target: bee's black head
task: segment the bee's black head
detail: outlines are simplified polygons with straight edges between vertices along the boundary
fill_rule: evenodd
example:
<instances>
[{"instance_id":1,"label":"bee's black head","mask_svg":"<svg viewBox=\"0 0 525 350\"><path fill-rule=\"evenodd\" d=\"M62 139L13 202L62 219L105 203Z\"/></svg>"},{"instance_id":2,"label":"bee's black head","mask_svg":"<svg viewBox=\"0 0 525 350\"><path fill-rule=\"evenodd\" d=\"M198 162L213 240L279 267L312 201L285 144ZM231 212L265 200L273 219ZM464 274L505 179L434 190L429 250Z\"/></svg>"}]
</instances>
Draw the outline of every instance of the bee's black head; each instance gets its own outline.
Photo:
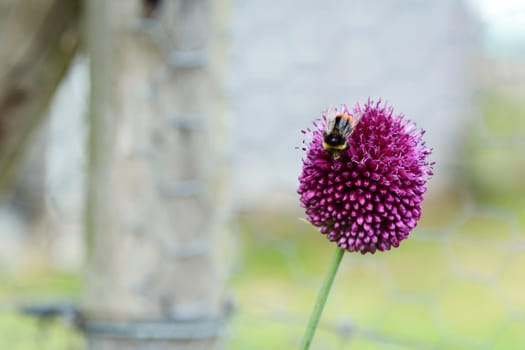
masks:
<instances>
[{"instance_id":1,"label":"bee's black head","mask_svg":"<svg viewBox=\"0 0 525 350\"><path fill-rule=\"evenodd\" d=\"M346 141L344 137L342 135L333 133L329 133L331 134L325 134L324 137L324 142L328 145L334 147L336 147L344 145Z\"/></svg>"}]
</instances>

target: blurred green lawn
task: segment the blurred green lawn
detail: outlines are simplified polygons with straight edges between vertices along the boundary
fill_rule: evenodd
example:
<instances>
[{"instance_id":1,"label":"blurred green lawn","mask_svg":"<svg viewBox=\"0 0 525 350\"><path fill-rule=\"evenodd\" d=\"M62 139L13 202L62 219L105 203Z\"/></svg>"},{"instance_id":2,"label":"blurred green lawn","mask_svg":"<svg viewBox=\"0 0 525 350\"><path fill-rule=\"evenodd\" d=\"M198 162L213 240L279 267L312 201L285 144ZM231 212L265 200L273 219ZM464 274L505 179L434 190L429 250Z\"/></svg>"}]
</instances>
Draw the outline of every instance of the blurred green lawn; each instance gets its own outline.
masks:
<instances>
[{"instance_id":1,"label":"blurred green lawn","mask_svg":"<svg viewBox=\"0 0 525 350\"><path fill-rule=\"evenodd\" d=\"M16 275L4 276L0 277L0 296L2 311L0 315L0 349L21 350L75 350L84 348L84 342L81 334L57 320L39 320L29 316L24 316L16 309L21 306L43 302L60 302L65 300L74 301L79 299L81 285L79 275L71 273L63 273L37 269L30 269Z\"/></svg>"},{"instance_id":2,"label":"blurred green lawn","mask_svg":"<svg viewBox=\"0 0 525 350\"><path fill-rule=\"evenodd\" d=\"M423 219L418 227L399 249L373 255L346 254L343 261L312 349L525 349L525 247L524 243L525 221L512 220L513 213L496 209L476 211L456 197L443 201L429 201L425 205ZM271 213L243 214L240 219L240 262L230 283L230 292L234 295L237 307L231 321L226 339L226 349L295 349L298 345L334 246L308 224L296 216ZM17 314L8 308L18 302L57 299L79 299L81 280L74 274L45 273L41 271L0 280L0 293L5 311L0 316L0 349L82 349L83 337L58 322L42 322Z\"/></svg>"},{"instance_id":3,"label":"blurred green lawn","mask_svg":"<svg viewBox=\"0 0 525 350\"><path fill-rule=\"evenodd\" d=\"M424 211L433 215L424 218L409 240L404 241L399 249L373 255L346 254L343 261L321 322L321 328L315 339L313 349L514 349L525 348L525 265L524 226L514 226L510 216L500 216L499 208L477 212L457 199L447 202L429 202ZM259 213L247 215L242 220L242 231L244 263L232 282L232 286L238 305L238 312L232 321L229 349L292 349L297 348L334 246L307 224L294 218Z\"/></svg>"}]
</instances>

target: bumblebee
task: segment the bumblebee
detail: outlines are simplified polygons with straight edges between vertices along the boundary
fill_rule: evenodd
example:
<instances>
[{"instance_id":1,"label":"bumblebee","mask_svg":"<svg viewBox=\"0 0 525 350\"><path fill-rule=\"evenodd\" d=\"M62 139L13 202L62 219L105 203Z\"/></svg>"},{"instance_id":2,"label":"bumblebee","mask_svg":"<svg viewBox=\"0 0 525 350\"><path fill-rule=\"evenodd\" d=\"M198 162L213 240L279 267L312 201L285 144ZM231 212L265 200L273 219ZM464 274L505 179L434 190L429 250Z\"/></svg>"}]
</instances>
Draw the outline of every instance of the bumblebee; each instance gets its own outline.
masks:
<instances>
[{"instance_id":1,"label":"bumblebee","mask_svg":"<svg viewBox=\"0 0 525 350\"><path fill-rule=\"evenodd\" d=\"M348 147L348 138L355 128L361 116L360 114L355 116L344 113L338 113L335 108L327 109L326 116L326 129L323 135L323 146L326 151L336 159L340 158L340 152L344 150Z\"/></svg>"}]
</instances>

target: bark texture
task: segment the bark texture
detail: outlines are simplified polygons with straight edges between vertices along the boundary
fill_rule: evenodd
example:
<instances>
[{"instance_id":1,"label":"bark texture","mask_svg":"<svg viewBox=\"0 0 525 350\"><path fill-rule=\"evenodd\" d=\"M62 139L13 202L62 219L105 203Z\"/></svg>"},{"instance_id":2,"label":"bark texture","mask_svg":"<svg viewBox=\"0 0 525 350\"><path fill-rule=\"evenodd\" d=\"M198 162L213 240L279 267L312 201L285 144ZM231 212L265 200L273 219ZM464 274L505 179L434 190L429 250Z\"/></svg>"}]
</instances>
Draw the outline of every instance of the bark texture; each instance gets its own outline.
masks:
<instances>
[{"instance_id":1,"label":"bark texture","mask_svg":"<svg viewBox=\"0 0 525 350\"><path fill-rule=\"evenodd\" d=\"M0 194L10 187L14 178L24 150L32 133L42 120L56 88L65 74L78 47L80 39L79 27L80 1L72 0L53 0L31 1L0 0L0 172Z\"/></svg>"}]
</instances>

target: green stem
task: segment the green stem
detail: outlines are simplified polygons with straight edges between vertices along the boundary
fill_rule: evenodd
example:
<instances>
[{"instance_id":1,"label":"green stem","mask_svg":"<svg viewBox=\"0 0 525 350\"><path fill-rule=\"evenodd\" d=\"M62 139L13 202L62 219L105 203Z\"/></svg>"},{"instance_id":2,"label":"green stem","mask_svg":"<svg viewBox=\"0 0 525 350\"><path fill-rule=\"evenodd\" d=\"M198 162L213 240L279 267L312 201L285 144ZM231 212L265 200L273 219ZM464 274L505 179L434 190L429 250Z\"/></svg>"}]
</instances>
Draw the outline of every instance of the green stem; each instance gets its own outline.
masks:
<instances>
[{"instance_id":1,"label":"green stem","mask_svg":"<svg viewBox=\"0 0 525 350\"><path fill-rule=\"evenodd\" d=\"M343 249L336 247L322 286L320 290L319 294L304 335L300 350L308 350L310 346L318 325L323 310L336 274L344 253Z\"/></svg>"}]
</instances>

